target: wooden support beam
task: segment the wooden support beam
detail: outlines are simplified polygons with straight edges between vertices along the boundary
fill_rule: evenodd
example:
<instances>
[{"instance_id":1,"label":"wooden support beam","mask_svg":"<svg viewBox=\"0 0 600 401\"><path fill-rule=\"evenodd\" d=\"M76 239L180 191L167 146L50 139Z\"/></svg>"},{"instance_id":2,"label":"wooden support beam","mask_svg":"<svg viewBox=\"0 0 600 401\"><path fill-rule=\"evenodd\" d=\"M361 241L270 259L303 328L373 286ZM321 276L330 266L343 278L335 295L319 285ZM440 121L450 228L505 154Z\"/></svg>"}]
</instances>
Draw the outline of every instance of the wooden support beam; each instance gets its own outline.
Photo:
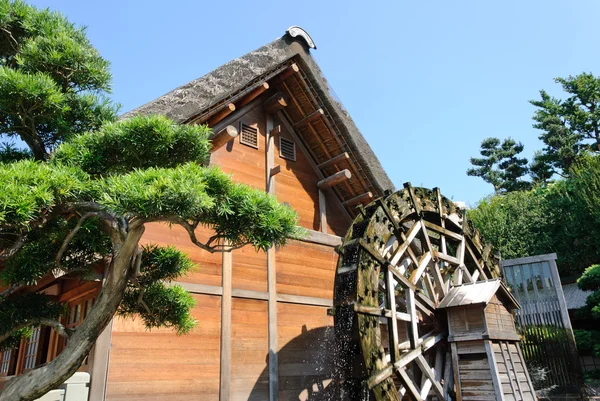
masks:
<instances>
[{"instance_id":1,"label":"wooden support beam","mask_svg":"<svg viewBox=\"0 0 600 401\"><path fill-rule=\"evenodd\" d=\"M240 101L236 102L236 107L240 108L246 105L259 96L269 89L270 85L266 82L264 82L258 86L240 100Z\"/></svg>"},{"instance_id":2,"label":"wooden support beam","mask_svg":"<svg viewBox=\"0 0 600 401\"><path fill-rule=\"evenodd\" d=\"M220 401L230 401L231 395L230 389L231 367L231 345L232 323L232 252L222 252L222 288L221 311L221 327L220 350L220 386L219 397Z\"/></svg>"},{"instance_id":3,"label":"wooden support beam","mask_svg":"<svg viewBox=\"0 0 600 401\"><path fill-rule=\"evenodd\" d=\"M325 178L318 182L317 187L321 190L327 189L344 181L345 180L349 180L352 176L348 169L344 169L326 178Z\"/></svg>"},{"instance_id":4,"label":"wooden support beam","mask_svg":"<svg viewBox=\"0 0 600 401\"><path fill-rule=\"evenodd\" d=\"M277 77L281 80L284 80L295 74L299 72L299 68L296 63L292 64L285 70Z\"/></svg>"},{"instance_id":5,"label":"wooden support beam","mask_svg":"<svg viewBox=\"0 0 600 401\"><path fill-rule=\"evenodd\" d=\"M454 380L456 401L462 401L462 397L460 381L460 376L459 363L457 346L455 342L454 342L450 344L451 346L451 353L453 369Z\"/></svg>"},{"instance_id":6,"label":"wooden support beam","mask_svg":"<svg viewBox=\"0 0 600 401\"><path fill-rule=\"evenodd\" d=\"M273 137L277 136L275 135L280 135L282 131L280 125L275 125L269 132L269 134Z\"/></svg>"},{"instance_id":7,"label":"wooden support beam","mask_svg":"<svg viewBox=\"0 0 600 401\"><path fill-rule=\"evenodd\" d=\"M321 169L340 163L344 162L350 158L349 153L345 152L328 160L324 162L319 164L318 167Z\"/></svg>"},{"instance_id":8,"label":"wooden support beam","mask_svg":"<svg viewBox=\"0 0 600 401\"><path fill-rule=\"evenodd\" d=\"M287 107L289 101L288 97L285 93L281 92L277 92L264 102L264 109L267 114L274 114L285 107Z\"/></svg>"},{"instance_id":9,"label":"wooden support beam","mask_svg":"<svg viewBox=\"0 0 600 401\"><path fill-rule=\"evenodd\" d=\"M238 136L239 132L233 125L228 125L212 137L212 151L216 150L227 144L231 140Z\"/></svg>"},{"instance_id":10,"label":"wooden support beam","mask_svg":"<svg viewBox=\"0 0 600 401\"><path fill-rule=\"evenodd\" d=\"M269 401L277 401L279 389L278 380L278 335L277 312L276 260L275 248L269 247L267 251L267 273L268 295L268 360L269 382ZM275 166L275 146L273 134L275 130L273 118L272 114L266 114L266 132L267 130L266 145L266 191L271 194L275 194L275 175L281 171L281 165Z\"/></svg>"},{"instance_id":11,"label":"wooden support beam","mask_svg":"<svg viewBox=\"0 0 600 401\"><path fill-rule=\"evenodd\" d=\"M484 343L488 360L489 365L497 401L505 401L504 394L502 383L499 375L499 371L491 341L487 340ZM512 382L510 376L508 372L509 367L510 366L506 365L509 382L512 388ZM452 343L453 351L456 347L456 343ZM462 397L457 399L461 401Z\"/></svg>"},{"instance_id":12,"label":"wooden support beam","mask_svg":"<svg viewBox=\"0 0 600 401\"><path fill-rule=\"evenodd\" d=\"M271 168L270 171L270 176L272 177L280 173L281 171L281 165L277 165L277 166Z\"/></svg>"},{"instance_id":13,"label":"wooden support beam","mask_svg":"<svg viewBox=\"0 0 600 401\"><path fill-rule=\"evenodd\" d=\"M278 382L278 338L277 315L277 303L276 280L276 257L274 248L270 247L267 251L267 268L268 290L268 341L269 345L268 358L269 384L269 401L277 401L279 389Z\"/></svg>"},{"instance_id":14,"label":"wooden support beam","mask_svg":"<svg viewBox=\"0 0 600 401\"><path fill-rule=\"evenodd\" d=\"M326 196L323 190L319 189L318 194L319 192L319 204L320 224L320 228L322 233L327 234L327 223L326 202Z\"/></svg>"},{"instance_id":15,"label":"wooden support beam","mask_svg":"<svg viewBox=\"0 0 600 401\"><path fill-rule=\"evenodd\" d=\"M219 132L228 125L232 125L242 116L248 113L263 104L263 100L259 98L254 100L245 106L241 108L237 108L235 112L229 115L225 118L213 126L212 125L213 132Z\"/></svg>"},{"instance_id":16,"label":"wooden support beam","mask_svg":"<svg viewBox=\"0 0 600 401\"><path fill-rule=\"evenodd\" d=\"M207 120L206 124L210 127L214 127L215 125L216 124L222 120L234 111L236 110L236 108L235 104L231 103L227 103L217 112Z\"/></svg>"},{"instance_id":17,"label":"wooden support beam","mask_svg":"<svg viewBox=\"0 0 600 401\"><path fill-rule=\"evenodd\" d=\"M90 369L90 380L89 401L105 401L106 387L108 375L108 368L109 364L111 343L113 320L111 320L97 339L90 353L90 359L89 363Z\"/></svg>"},{"instance_id":18,"label":"wooden support beam","mask_svg":"<svg viewBox=\"0 0 600 401\"><path fill-rule=\"evenodd\" d=\"M324 111L321 107L315 111L293 125L295 129L299 129L304 127L309 124L319 119L325 115Z\"/></svg>"},{"instance_id":19,"label":"wooden support beam","mask_svg":"<svg viewBox=\"0 0 600 401\"><path fill-rule=\"evenodd\" d=\"M366 202L370 202L373 197L373 196L372 192L367 192L352 198L342 203L344 207L350 207L359 204L363 204Z\"/></svg>"}]
</instances>

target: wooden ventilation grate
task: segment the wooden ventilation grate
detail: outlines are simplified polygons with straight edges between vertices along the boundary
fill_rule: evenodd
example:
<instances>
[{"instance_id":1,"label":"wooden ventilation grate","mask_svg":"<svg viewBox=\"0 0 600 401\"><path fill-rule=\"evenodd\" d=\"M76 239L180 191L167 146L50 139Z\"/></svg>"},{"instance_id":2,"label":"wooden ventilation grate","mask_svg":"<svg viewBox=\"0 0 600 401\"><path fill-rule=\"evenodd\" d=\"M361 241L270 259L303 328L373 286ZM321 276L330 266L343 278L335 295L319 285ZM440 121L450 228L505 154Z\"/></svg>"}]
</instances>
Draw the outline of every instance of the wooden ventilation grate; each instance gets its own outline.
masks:
<instances>
[{"instance_id":1,"label":"wooden ventilation grate","mask_svg":"<svg viewBox=\"0 0 600 401\"><path fill-rule=\"evenodd\" d=\"M295 142L291 140L281 137L280 138L280 157L284 158L289 160L296 161L296 151Z\"/></svg>"},{"instance_id":2,"label":"wooden ventilation grate","mask_svg":"<svg viewBox=\"0 0 600 401\"><path fill-rule=\"evenodd\" d=\"M247 125L241 122L240 133L240 143L258 149L258 128Z\"/></svg>"}]
</instances>

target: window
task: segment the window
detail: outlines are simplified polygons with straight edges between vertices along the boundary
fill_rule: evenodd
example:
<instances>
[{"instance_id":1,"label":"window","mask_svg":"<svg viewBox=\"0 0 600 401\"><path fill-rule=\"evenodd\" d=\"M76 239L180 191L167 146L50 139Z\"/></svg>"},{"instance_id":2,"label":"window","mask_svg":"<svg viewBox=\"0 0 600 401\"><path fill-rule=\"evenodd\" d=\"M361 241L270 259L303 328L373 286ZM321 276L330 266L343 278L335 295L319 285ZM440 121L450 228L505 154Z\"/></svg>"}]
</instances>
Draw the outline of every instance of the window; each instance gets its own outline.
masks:
<instances>
[{"instance_id":1,"label":"window","mask_svg":"<svg viewBox=\"0 0 600 401\"><path fill-rule=\"evenodd\" d=\"M254 148L258 149L258 128L242 123L240 123L240 143Z\"/></svg>"},{"instance_id":2,"label":"window","mask_svg":"<svg viewBox=\"0 0 600 401\"><path fill-rule=\"evenodd\" d=\"M5 350L2 354L2 358L0 364L0 375L8 375L9 373L11 363L12 349L10 350Z\"/></svg>"},{"instance_id":3,"label":"window","mask_svg":"<svg viewBox=\"0 0 600 401\"><path fill-rule=\"evenodd\" d=\"M40 343L40 337L41 331L40 327L33 328L33 332L26 344L25 350L24 363L24 369L33 369L37 364L37 359L38 351Z\"/></svg>"},{"instance_id":4,"label":"window","mask_svg":"<svg viewBox=\"0 0 600 401\"><path fill-rule=\"evenodd\" d=\"M295 142L291 140L284 138L280 136L280 157L284 158L289 160L296 161L296 153Z\"/></svg>"}]
</instances>

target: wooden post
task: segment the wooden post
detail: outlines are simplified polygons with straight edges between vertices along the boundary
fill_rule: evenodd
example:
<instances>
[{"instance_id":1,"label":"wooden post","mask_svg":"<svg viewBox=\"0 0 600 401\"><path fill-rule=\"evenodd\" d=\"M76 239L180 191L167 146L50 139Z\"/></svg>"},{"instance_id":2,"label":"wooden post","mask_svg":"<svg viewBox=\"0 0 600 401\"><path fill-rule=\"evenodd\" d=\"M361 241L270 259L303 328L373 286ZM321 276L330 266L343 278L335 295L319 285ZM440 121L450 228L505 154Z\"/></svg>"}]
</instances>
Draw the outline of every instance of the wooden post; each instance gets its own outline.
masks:
<instances>
[{"instance_id":1,"label":"wooden post","mask_svg":"<svg viewBox=\"0 0 600 401\"><path fill-rule=\"evenodd\" d=\"M293 75L298 72L299 72L299 68L296 63L292 64L284 71L279 75L279 79L282 81Z\"/></svg>"},{"instance_id":2,"label":"wooden post","mask_svg":"<svg viewBox=\"0 0 600 401\"><path fill-rule=\"evenodd\" d=\"M320 224L321 232L327 234L327 229L326 200L326 196L323 190L319 189L318 191L319 197L319 206L320 220Z\"/></svg>"},{"instance_id":3,"label":"wooden post","mask_svg":"<svg viewBox=\"0 0 600 401\"><path fill-rule=\"evenodd\" d=\"M498 367L495 358L494 351L492 348L491 341L485 340L484 342L489 364L493 382L496 398L499 401L504 401L503 390L501 381L499 375ZM507 375L512 386L510 375L508 371L508 365L506 365L507 369Z\"/></svg>"},{"instance_id":4,"label":"wooden post","mask_svg":"<svg viewBox=\"0 0 600 401\"><path fill-rule=\"evenodd\" d=\"M263 83L259 85L245 96L238 102L237 103L236 108L240 108L246 105L256 98L269 89L269 85L267 82L263 82Z\"/></svg>"},{"instance_id":5,"label":"wooden post","mask_svg":"<svg viewBox=\"0 0 600 401\"><path fill-rule=\"evenodd\" d=\"M106 393L106 383L107 383L111 341L113 320L108 324L97 339L90 357L90 380L89 401L104 401Z\"/></svg>"},{"instance_id":6,"label":"wooden post","mask_svg":"<svg viewBox=\"0 0 600 401\"><path fill-rule=\"evenodd\" d=\"M349 207L353 206L357 204L361 204L366 201L370 201L373 197L373 196L372 192L367 192L362 194L343 202L343 206L348 207Z\"/></svg>"},{"instance_id":7,"label":"wooden post","mask_svg":"<svg viewBox=\"0 0 600 401\"><path fill-rule=\"evenodd\" d=\"M220 362L220 388L219 401L230 401L231 354L232 314L232 252L222 252L222 281L221 314Z\"/></svg>"},{"instance_id":8,"label":"wooden post","mask_svg":"<svg viewBox=\"0 0 600 401\"><path fill-rule=\"evenodd\" d=\"M274 114L288 105L288 98L286 94L282 92L278 92L265 101L264 108L266 114Z\"/></svg>"},{"instance_id":9,"label":"wooden post","mask_svg":"<svg viewBox=\"0 0 600 401\"><path fill-rule=\"evenodd\" d=\"M319 189L323 190L331 187L343 181L351 178L352 176L348 169L344 169L330 176L319 181L317 185Z\"/></svg>"},{"instance_id":10,"label":"wooden post","mask_svg":"<svg viewBox=\"0 0 600 401\"><path fill-rule=\"evenodd\" d=\"M349 153L345 152L328 160L324 162L319 164L318 167L321 169L340 163L344 162L350 158Z\"/></svg>"},{"instance_id":11,"label":"wooden post","mask_svg":"<svg viewBox=\"0 0 600 401\"><path fill-rule=\"evenodd\" d=\"M454 383L455 389L456 401L462 401L462 398L460 382L460 376L459 363L457 346L455 342L451 342L451 353L453 369L454 377Z\"/></svg>"},{"instance_id":12,"label":"wooden post","mask_svg":"<svg viewBox=\"0 0 600 401\"><path fill-rule=\"evenodd\" d=\"M276 252L273 247L269 247L267 251L267 268L268 290L268 342L269 346L268 357L269 383L269 401L278 401L278 339L277 306L276 275ZM274 127L273 118L271 114L266 114L266 130L267 134L266 141L266 191L271 194L275 194L275 175L280 171L275 166L275 150L274 135L280 132L280 127Z\"/></svg>"},{"instance_id":13,"label":"wooden post","mask_svg":"<svg viewBox=\"0 0 600 401\"><path fill-rule=\"evenodd\" d=\"M207 120L206 124L211 127L212 127L217 123L236 110L236 106L232 103L227 103L217 112L211 117Z\"/></svg>"},{"instance_id":14,"label":"wooden post","mask_svg":"<svg viewBox=\"0 0 600 401\"><path fill-rule=\"evenodd\" d=\"M216 150L225 145L231 140L238 136L239 132L234 126L228 125L219 132L214 135L212 139L212 151Z\"/></svg>"}]
</instances>

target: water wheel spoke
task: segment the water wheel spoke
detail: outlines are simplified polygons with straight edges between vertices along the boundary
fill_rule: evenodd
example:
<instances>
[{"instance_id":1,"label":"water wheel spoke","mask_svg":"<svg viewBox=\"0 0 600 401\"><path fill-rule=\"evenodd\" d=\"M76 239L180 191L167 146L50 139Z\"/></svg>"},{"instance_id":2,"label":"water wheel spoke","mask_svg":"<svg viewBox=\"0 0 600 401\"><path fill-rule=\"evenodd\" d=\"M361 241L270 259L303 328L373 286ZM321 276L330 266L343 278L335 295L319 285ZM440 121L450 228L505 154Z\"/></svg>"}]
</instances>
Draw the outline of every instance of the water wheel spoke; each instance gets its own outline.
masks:
<instances>
[{"instance_id":1,"label":"water wheel spoke","mask_svg":"<svg viewBox=\"0 0 600 401\"><path fill-rule=\"evenodd\" d=\"M349 374L358 374L351 366L363 365L368 373L360 378L360 382L366 382L378 401L389 400L398 401L409 396L413 400L449 400L449 394L454 387L453 365L445 326L447 320L438 313L436 308L454 284L475 282L493 277L499 271L491 264L490 249L484 249L476 231L470 227L465 230L466 219L463 212L437 190L432 191L407 185L403 190L379 199L363 209L355 221L351 234L341 247L335 298L340 300L334 307L345 307L334 314L336 321L336 332L340 331L343 339L350 342L345 349L360 351L351 353L350 358L361 358L348 365ZM353 306L348 315L348 304Z\"/></svg>"}]
</instances>

